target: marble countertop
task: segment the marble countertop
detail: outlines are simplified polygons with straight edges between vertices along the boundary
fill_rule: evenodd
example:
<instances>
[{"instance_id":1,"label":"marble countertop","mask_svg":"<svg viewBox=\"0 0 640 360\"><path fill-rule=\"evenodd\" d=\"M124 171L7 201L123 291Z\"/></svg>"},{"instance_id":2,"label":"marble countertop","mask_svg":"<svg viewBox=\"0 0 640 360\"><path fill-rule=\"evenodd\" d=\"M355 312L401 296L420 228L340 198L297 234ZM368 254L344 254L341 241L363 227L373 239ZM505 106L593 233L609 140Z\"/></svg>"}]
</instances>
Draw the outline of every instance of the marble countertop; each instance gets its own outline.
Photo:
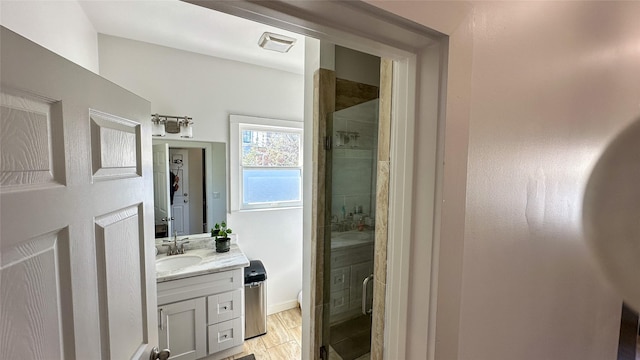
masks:
<instances>
[{"instance_id":1,"label":"marble countertop","mask_svg":"<svg viewBox=\"0 0 640 360\"><path fill-rule=\"evenodd\" d=\"M346 248L354 246L365 245L372 244L374 240L374 231L370 230L361 231L353 230L354 231L338 232L332 232L331 237L331 248L334 249Z\"/></svg>"},{"instance_id":2,"label":"marble countertop","mask_svg":"<svg viewBox=\"0 0 640 360\"><path fill-rule=\"evenodd\" d=\"M249 261L237 244L232 243L230 246L230 251L223 253L217 253L214 248L199 248L187 250L184 255L193 255L201 257L202 261L197 264L178 269L160 272L156 271L156 278L158 283L201 275L224 271L249 266ZM171 257L164 254L160 254L156 256L156 260Z\"/></svg>"}]
</instances>

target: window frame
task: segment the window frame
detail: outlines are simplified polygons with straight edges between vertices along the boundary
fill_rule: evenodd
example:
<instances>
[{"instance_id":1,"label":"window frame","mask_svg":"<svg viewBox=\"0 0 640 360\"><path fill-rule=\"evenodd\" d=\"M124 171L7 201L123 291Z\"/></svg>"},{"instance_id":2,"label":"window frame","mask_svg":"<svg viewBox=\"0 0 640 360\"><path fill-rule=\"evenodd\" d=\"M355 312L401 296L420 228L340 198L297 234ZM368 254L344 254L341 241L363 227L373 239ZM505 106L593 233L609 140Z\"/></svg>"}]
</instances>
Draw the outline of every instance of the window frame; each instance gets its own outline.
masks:
<instances>
[{"instance_id":1,"label":"window frame","mask_svg":"<svg viewBox=\"0 0 640 360\"><path fill-rule=\"evenodd\" d=\"M230 212L236 212L262 210L301 208L303 204L303 157L304 143L303 122L299 121L276 119L238 115L231 114L230 117L229 160L230 172ZM243 202L244 188L244 184L243 169L263 169L267 167L243 166L241 158L242 154L242 130L273 131L279 131L293 133L298 133L300 136L299 165L295 167L272 167L276 169L300 170L300 200L296 201L278 201L267 203L246 204Z\"/></svg>"}]
</instances>

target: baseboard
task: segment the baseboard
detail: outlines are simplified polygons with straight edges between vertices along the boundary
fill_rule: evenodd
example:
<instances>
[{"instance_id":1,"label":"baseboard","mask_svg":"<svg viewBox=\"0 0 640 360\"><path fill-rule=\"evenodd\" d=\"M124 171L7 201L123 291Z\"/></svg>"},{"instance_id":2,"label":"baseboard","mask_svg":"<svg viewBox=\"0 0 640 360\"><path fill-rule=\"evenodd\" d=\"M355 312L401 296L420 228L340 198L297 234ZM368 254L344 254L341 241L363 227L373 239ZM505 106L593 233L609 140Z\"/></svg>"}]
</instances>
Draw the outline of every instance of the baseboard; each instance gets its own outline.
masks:
<instances>
[{"instance_id":1,"label":"baseboard","mask_svg":"<svg viewBox=\"0 0 640 360\"><path fill-rule=\"evenodd\" d=\"M298 303L297 299L287 301L277 304L268 306L267 309L267 314L269 315L283 311L298 307Z\"/></svg>"}]
</instances>

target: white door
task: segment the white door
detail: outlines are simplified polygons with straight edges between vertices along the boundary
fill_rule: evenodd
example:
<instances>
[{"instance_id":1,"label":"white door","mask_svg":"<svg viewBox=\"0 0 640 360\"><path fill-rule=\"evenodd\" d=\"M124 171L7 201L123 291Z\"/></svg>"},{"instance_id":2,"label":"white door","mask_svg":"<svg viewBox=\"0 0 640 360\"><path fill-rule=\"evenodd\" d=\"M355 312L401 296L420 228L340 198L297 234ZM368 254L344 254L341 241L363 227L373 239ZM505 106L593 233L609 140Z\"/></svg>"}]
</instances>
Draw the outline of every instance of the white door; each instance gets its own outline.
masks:
<instances>
[{"instance_id":1,"label":"white door","mask_svg":"<svg viewBox=\"0 0 640 360\"><path fill-rule=\"evenodd\" d=\"M154 265L152 152L149 120L150 106L147 101L84 69L2 27L0 31L0 94L0 208L1 214L0 247L0 356L4 359L148 359L152 348L157 342L156 290Z\"/></svg>"},{"instance_id":2,"label":"white door","mask_svg":"<svg viewBox=\"0 0 640 360\"><path fill-rule=\"evenodd\" d=\"M188 150L184 149L175 149L171 148L169 151L169 169L178 178L177 187L174 193L171 213L173 218L174 227L172 231L176 230L178 235L186 235L191 233L190 229L189 192L189 165Z\"/></svg>"},{"instance_id":3,"label":"white door","mask_svg":"<svg viewBox=\"0 0 640 360\"><path fill-rule=\"evenodd\" d=\"M163 144L153 145L153 167L154 189L154 219L156 227L166 227L166 236L170 236L172 233L171 229L172 225L172 221L170 221L170 188L169 163L169 151L168 144Z\"/></svg>"}]
</instances>

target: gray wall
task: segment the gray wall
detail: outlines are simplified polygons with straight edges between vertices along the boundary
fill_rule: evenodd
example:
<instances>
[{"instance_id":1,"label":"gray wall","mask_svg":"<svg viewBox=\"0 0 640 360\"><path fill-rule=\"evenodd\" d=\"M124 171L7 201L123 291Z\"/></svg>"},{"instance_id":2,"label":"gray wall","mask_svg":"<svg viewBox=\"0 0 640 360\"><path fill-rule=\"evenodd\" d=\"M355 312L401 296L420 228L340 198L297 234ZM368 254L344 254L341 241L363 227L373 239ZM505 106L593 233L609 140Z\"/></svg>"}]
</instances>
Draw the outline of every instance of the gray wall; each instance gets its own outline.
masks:
<instances>
[{"instance_id":1,"label":"gray wall","mask_svg":"<svg viewBox=\"0 0 640 360\"><path fill-rule=\"evenodd\" d=\"M638 5L617 3L550 3L482 4L477 6L475 17L471 115L469 145L461 312L460 357L467 359L615 359L620 315L621 299L601 275L582 232L582 196L592 168L611 137L639 117L640 74Z\"/></svg>"},{"instance_id":2,"label":"gray wall","mask_svg":"<svg viewBox=\"0 0 640 360\"><path fill-rule=\"evenodd\" d=\"M460 5L419 1L415 2L374 2L378 6L449 34L447 110L443 212L437 281L438 307L434 309L435 359L524 359L615 359L620 317L621 298L604 276L582 232L582 196L592 168L611 139L630 123L640 118L640 49L639 2L472 2ZM423 358L432 350L413 343L406 358ZM427 327L424 319L415 319L412 330L425 335ZM420 302L429 293L413 292L409 304ZM415 277L411 289L429 281ZM459 175L466 176L466 186L458 186ZM455 309L446 308L447 303L459 304ZM421 242L418 234L412 244ZM416 256L426 258L427 252Z\"/></svg>"}]
</instances>

